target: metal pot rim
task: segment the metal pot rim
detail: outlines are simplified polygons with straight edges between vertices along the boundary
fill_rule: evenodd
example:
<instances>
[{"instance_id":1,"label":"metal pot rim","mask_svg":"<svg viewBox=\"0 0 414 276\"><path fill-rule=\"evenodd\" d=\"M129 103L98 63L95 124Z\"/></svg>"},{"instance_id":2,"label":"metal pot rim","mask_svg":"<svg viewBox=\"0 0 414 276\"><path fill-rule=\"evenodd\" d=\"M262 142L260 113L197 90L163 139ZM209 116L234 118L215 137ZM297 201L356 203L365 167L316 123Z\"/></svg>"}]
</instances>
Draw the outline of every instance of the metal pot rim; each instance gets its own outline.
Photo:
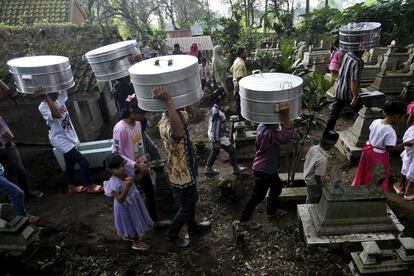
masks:
<instances>
[{"instance_id":1,"label":"metal pot rim","mask_svg":"<svg viewBox=\"0 0 414 276\"><path fill-rule=\"evenodd\" d=\"M240 88L253 91L268 92L277 92L294 89L299 89L303 84L303 78L291 74L285 73L260 73L262 80L261 84L265 84L265 85L261 87L257 87L257 83L255 83L251 80L258 80L258 77L255 76L259 74L247 76L241 79L239 83ZM267 81L268 85L266 83Z\"/></svg>"},{"instance_id":2,"label":"metal pot rim","mask_svg":"<svg viewBox=\"0 0 414 276\"><path fill-rule=\"evenodd\" d=\"M86 53L85 56L88 59L98 58L99 57L104 56L115 53L122 50L130 48L136 48L137 43L136 40L126 40L128 41L123 41L114 43L97 48Z\"/></svg>"}]
</instances>

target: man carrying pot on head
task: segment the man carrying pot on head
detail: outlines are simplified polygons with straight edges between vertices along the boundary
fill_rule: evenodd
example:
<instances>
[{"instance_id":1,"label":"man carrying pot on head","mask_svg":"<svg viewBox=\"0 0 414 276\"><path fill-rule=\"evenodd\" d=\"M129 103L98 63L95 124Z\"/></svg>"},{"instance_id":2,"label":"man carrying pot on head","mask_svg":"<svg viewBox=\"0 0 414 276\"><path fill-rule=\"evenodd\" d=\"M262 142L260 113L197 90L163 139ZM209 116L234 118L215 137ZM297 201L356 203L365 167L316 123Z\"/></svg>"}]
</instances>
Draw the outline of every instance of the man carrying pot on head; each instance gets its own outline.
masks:
<instances>
[{"instance_id":1,"label":"man carrying pot on head","mask_svg":"<svg viewBox=\"0 0 414 276\"><path fill-rule=\"evenodd\" d=\"M234 62L230 69L230 70L233 74L234 93L236 109L236 114L239 116L240 120L242 119L241 114L240 98L239 91L239 81L244 77L247 75L247 71L245 63L245 61L247 57L247 52L244 47L239 47L236 53L237 57Z\"/></svg>"},{"instance_id":2,"label":"man carrying pot on head","mask_svg":"<svg viewBox=\"0 0 414 276\"><path fill-rule=\"evenodd\" d=\"M338 75L334 85L334 95L335 99L326 125L325 132L329 132L330 130L334 130L337 120L342 110L348 105L350 105L356 114L362 107L362 103L359 97L361 74L364 64L363 60L361 58L364 52L362 49L361 51L348 52L344 55Z\"/></svg>"},{"instance_id":3,"label":"man carrying pot on head","mask_svg":"<svg viewBox=\"0 0 414 276\"><path fill-rule=\"evenodd\" d=\"M164 87L155 87L153 91L154 98L164 101L169 109L164 112L159 124L160 135L167 154L166 170L169 176L170 182L179 196L180 202L180 208L177 213L171 224L167 234L167 239L177 247L185 247L189 245L190 241L179 237L180 230L186 223L190 235L204 232L210 228L211 224L209 221L198 223L195 218L196 204L198 200L198 193L196 185L196 180L198 172L194 150L190 137L188 129L189 115L184 111L177 111L171 96Z\"/></svg>"},{"instance_id":4,"label":"man carrying pot on head","mask_svg":"<svg viewBox=\"0 0 414 276\"><path fill-rule=\"evenodd\" d=\"M6 123L0 115L0 162L1 162L10 167L11 171L17 174L19 187L21 188L28 197L36 197L38 198L43 196L43 193L39 191L29 189L28 182L28 177L20 156L15 144L13 142L13 135ZM0 101L8 97L10 92L9 87L5 83L0 80Z\"/></svg>"}]
</instances>

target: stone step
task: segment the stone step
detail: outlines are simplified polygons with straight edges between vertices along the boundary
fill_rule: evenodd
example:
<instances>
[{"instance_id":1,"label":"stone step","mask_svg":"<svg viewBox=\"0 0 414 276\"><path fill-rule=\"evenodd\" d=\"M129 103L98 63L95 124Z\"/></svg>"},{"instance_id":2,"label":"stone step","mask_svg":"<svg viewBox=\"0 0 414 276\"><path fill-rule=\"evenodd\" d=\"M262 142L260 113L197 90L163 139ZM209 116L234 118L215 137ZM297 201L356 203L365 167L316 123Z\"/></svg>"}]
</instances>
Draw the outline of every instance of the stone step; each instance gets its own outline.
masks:
<instances>
[{"instance_id":1,"label":"stone step","mask_svg":"<svg viewBox=\"0 0 414 276\"><path fill-rule=\"evenodd\" d=\"M294 187L290 188L284 188L283 187L282 192L279 198L280 201L305 201L307 196L307 191L306 187Z\"/></svg>"}]
</instances>

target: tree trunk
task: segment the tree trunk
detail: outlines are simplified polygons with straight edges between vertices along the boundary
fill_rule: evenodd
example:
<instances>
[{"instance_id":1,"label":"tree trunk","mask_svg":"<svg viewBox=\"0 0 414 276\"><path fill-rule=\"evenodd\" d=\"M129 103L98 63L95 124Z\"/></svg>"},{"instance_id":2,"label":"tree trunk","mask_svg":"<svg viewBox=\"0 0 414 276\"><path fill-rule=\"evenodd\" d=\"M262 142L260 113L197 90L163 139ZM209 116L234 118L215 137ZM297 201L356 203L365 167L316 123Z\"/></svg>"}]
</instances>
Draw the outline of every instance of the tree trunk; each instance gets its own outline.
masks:
<instances>
[{"instance_id":1,"label":"tree trunk","mask_svg":"<svg viewBox=\"0 0 414 276\"><path fill-rule=\"evenodd\" d=\"M310 0L306 0L306 4L305 13L308 14L310 9Z\"/></svg>"},{"instance_id":2,"label":"tree trunk","mask_svg":"<svg viewBox=\"0 0 414 276\"><path fill-rule=\"evenodd\" d=\"M325 0L325 7L328 7L329 5L329 0Z\"/></svg>"},{"instance_id":3,"label":"tree trunk","mask_svg":"<svg viewBox=\"0 0 414 276\"><path fill-rule=\"evenodd\" d=\"M265 9L263 21L264 21L263 32L266 33L267 29L267 16L268 4L268 0L265 0ZM260 25L262 25L262 22L260 22Z\"/></svg>"},{"instance_id":4,"label":"tree trunk","mask_svg":"<svg viewBox=\"0 0 414 276\"><path fill-rule=\"evenodd\" d=\"M249 16L248 1L250 0L244 0L244 6L245 20L245 24L247 28L249 25Z\"/></svg>"}]
</instances>

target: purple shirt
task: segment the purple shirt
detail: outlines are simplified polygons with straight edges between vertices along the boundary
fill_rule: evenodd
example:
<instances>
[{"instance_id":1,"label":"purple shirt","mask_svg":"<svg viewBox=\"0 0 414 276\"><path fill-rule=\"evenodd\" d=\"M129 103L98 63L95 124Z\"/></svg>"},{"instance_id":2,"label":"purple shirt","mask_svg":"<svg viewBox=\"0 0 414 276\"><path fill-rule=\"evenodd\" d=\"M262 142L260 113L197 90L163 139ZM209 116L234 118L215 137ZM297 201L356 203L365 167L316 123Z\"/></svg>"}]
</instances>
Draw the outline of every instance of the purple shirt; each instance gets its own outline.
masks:
<instances>
[{"instance_id":1,"label":"purple shirt","mask_svg":"<svg viewBox=\"0 0 414 276\"><path fill-rule=\"evenodd\" d=\"M280 155L280 144L287 144L291 142L293 137L293 132L292 128L287 128L283 127L280 131L273 126L262 124L260 124L257 129L256 142L256 152L254 160L252 170L259 172L263 172L269 174L275 174L278 170L278 163Z\"/></svg>"}]
</instances>

